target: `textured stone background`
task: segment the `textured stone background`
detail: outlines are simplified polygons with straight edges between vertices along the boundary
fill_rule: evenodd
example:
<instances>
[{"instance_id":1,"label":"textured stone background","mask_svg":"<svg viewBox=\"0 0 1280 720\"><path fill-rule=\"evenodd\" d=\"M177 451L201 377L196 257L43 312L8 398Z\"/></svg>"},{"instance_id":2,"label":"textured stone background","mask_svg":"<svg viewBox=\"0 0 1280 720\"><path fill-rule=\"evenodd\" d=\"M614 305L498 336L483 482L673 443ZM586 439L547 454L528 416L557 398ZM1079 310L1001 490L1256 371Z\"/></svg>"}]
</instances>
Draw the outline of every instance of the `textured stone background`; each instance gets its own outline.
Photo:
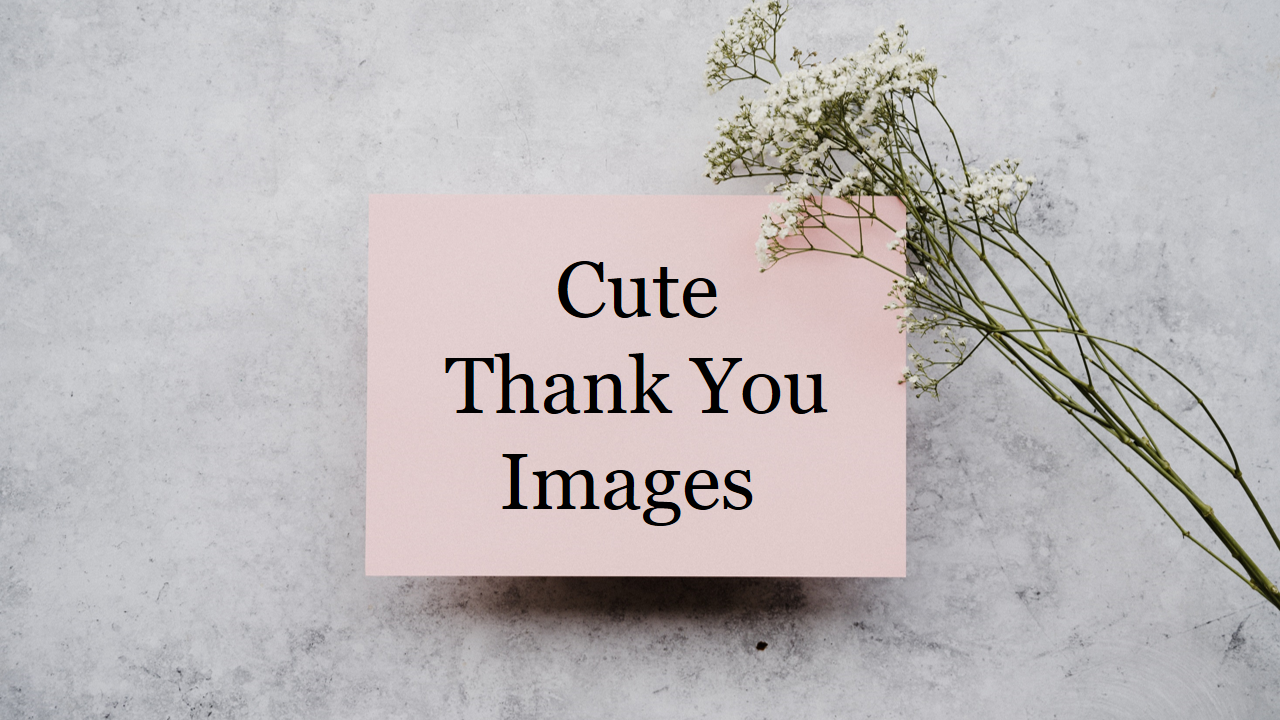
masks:
<instances>
[{"instance_id":1,"label":"textured stone background","mask_svg":"<svg viewBox=\"0 0 1280 720\"><path fill-rule=\"evenodd\" d=\"M706 46L739 2L681 3L34 2L0 3L0 716L5 718L794 717L1260 718L1280 704L1280 615L1190 546L1083 433L991 356L957 376L941 401L910 401L907 580L366 579L363 575L363 516L366 194L379 192L596 193L757 192L760 186L713 187L701 178L701 149L732 98L708 96L699 81ZM904 18L946 74L941 97L972 154L985 161L1011 153L1042 180L1028 225L1059 266L1093 328L1149 348L1191 379L1221 416L1265 503L1280 508L1272 451L1280 434L1280 390L1273 381L1280 249L1275 228L1280 15L1275 2L928 2L800 3L790 37L828 56L864 46L873 30ZM1240 504L1211 497L1225 513Z\"/></svg>"}]
</instances>

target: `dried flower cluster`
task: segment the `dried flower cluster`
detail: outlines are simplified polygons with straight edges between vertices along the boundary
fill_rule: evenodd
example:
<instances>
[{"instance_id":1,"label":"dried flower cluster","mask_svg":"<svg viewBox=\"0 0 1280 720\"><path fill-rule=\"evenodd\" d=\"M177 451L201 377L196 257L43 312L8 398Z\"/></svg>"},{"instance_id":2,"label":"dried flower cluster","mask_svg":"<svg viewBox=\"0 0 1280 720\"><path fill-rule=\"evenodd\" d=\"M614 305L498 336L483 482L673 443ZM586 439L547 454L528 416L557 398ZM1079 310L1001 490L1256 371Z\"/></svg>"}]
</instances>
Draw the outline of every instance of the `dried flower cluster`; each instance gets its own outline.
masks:
<instances>
[{"instance_id":1,"label":"dried flower cluster","mask_svg":"<svg viewBox=\"0 0 1280 720\"><path fill-rule=\"evenodd\" d=\"M714 91L744 80L764 83L761 97L740 98L736 114L717 123L717 137L706 150L707 176L716 182L745 177L771 177L770 191L780 196L762 220L755 250L763 271L788 256L806 252L832 253L870 262L895 275L886 309L898 312L900 330L915 335L902 379L920 394L936 394L939 383L983 345L993 348L1089 432L1155 500L1181 533L1280 609L1280 593L1209 506L1174 468L1165 449L1187 444L1225 470L1243 492L1279 551L1280 540L1245 480L1230 444L1203 402L1181 380L1139 349L1088 332L1052 266L1021 234L1017 215L1036 178L1020 173L1017 160L1003 159L982 170L970 165L934 95L939 72L919 50L908 49L906 27L878 34L866 50L826 62L813 61L815 54L793 50L790 69L784 71L776 48L789 6L775 1L749 5L716 40L707 59L706 85ZM1134 365L1172 381L1216 429L1216 451L1194 434L1139 382ZM847 237L833 231L828 219L855 218L893 230L889 248L905 254L905 273L879 264L864 252L864 236ZM1119 456L1131 451L1201 518L1216 538L1218 551L1189 532L1159 493ZM876 211L875 196L896 196L906 208L906 227L891 227ZM834 235L844 245L834 250L811 241L810 234ZM1033 315L1028 308L1050 307L1049 313ZM1033 293L1025 303L1018 293Z\"/></svg>"}]
</instances>

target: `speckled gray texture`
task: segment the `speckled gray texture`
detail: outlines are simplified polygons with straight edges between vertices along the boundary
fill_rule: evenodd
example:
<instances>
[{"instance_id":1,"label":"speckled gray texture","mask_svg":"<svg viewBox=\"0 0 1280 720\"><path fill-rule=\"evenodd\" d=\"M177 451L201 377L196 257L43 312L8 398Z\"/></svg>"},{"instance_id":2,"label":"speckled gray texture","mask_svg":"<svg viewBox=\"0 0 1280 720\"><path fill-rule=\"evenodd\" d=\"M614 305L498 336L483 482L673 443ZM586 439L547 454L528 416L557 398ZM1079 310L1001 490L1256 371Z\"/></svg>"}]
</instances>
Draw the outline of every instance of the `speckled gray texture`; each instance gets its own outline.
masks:
<instances>
[{"instance_id":1,"label":"speckled gray texture","mask_svg":"<svg viewBox=\"0 0 1280 720\"><path fill-rule=\"evenodd\" d=\"M697 718L1263 718L1280 706L1280 616L1191 547L1079 429L993 357L979 358L935 401L910 402L907 580L365 579L363 571L366 195L379 192L594 193L759 192L760 186L713 187L701 178L703 145L732 98L708 96L698 79L708 41L739 4L621 3L4 2L0 7L0 668L0 718ZM799 3L791 37L827 56L863 46L874 29L904 18L945 74L940 97L975 157L1018 156L1043 181L1028 216L1031 233L1054 258L1093 329L1139 342L1185 374L1218 411L1265 503L1280 507L1274 452L1280 432L1280 390L1272 379L1280 336L1276 169L1280 167L1280 9L1272 2L928 2Z\"/></svg>"}]
</instances>

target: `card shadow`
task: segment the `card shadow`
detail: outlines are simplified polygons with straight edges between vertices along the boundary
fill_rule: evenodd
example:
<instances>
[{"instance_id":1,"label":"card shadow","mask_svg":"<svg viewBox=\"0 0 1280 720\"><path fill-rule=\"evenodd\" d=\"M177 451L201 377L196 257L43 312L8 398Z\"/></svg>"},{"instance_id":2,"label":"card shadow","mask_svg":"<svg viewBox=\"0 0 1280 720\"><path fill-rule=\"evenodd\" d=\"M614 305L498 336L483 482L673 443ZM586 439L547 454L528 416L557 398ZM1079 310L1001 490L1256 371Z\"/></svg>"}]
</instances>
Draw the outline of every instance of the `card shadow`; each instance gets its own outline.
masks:
<instances>
[{"instance_id":1,"label":"card shadow","mask_svg":"<svg viewBox=\"0 0 1280 720\"><path fill-rule=\"evenodd\" d=\"M894 579L883 578L633 577L461 577L457 578L401 578L400 590L437 606L465 608L466 612L497 617L523 616L586 617L745 617L763 615L820 615L832 612L856 614L879 593L877 589Z\"/></svg>"}]
</instances>

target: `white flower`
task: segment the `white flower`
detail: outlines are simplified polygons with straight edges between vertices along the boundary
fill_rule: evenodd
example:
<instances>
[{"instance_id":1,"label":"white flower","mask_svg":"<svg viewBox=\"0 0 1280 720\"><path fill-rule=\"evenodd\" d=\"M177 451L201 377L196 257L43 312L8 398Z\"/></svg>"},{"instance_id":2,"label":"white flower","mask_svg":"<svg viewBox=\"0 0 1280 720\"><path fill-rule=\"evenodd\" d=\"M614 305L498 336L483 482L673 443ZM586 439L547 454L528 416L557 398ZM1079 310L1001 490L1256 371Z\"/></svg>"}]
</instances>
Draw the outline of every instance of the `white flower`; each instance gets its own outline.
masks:
<instances>
[{"instance_id":1,"label":"white flower","mask_svg":"<svg viewBox=\"0 0 1280 720\"><path fill-rule=\"evenodd\" d=\"M756 243L756 256L762 270L766 269L776 262L775 245L777 245L761 234Z\"/></svg>"}]
</instances>

